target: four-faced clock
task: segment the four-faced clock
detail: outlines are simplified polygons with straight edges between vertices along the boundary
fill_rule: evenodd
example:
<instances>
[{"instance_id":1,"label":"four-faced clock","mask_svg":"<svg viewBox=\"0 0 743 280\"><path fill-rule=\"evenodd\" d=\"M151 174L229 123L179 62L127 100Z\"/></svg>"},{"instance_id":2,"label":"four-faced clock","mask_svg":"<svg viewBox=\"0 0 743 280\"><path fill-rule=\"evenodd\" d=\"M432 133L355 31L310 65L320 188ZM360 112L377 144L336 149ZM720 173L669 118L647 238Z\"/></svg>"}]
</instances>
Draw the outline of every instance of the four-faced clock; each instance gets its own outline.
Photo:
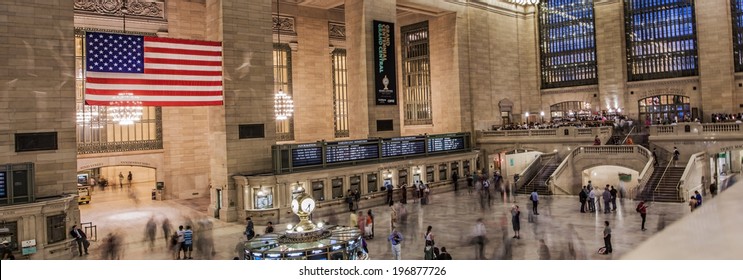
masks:
<instances>
[{"instance_id":1,"label":"four-faced clock","mask_svg":"<svg viewBox=\"0 0 743 280\"><path fill-rule=\"evenodd\" d=\"M310 214L315 208L315 201L313 198L309 197L304 197L301 201L301 211L302 211L307 214Z\"/></svg>"},{"instance_id":2,"label":"four-faced clock","mask_svg":"<svg viewBox=\"0 0 743 280\"><path fill-rule=\"evenodd\" d=\"M298 200L297 199L293 199L291 203L291 209L294 214L298 214L300 209L300 204Z\"/></svg>"}]
</instances>

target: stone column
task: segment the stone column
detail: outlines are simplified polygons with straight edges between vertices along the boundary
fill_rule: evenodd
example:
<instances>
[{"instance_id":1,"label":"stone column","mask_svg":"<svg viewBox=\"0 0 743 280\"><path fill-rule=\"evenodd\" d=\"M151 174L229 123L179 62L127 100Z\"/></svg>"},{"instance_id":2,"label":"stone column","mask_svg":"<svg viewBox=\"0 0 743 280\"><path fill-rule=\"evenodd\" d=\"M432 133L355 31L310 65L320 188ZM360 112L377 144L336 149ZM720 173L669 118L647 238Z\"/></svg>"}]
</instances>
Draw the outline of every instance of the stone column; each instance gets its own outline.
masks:
<instances>
[{"instance_id":1,"label":"stone column","mask_svg":"<svg viewBox=\"0 0 743 280\"><path fill-rule=\"evenodd\" d=\"M376 105L375 96L374 73L373 30L372 21L375 20L396 23L396 0L345 0L345 15L347 35L346 39L347 47L348 71L348 97L350 132L350 138L383 137L395 136L400 134L401 121L399 107L402 102L401 91L402 82L398 77L397 88L397 105ZM393 121L393 131L377 132L377 120L389 120ZM396 59L397 72L400 73L399 59Z\"/></svg>"},{"instance_id":2,"label":"stone column","mask_svg":"<svg viewBox=\"0 0 743 280\"><path fill-rule=\"evenodd\" d=\"M598 68L599 94L595 97L589 97L585 100L595 100L596 103L592 102L591 110L608 110L607 103L611 107L617 106L622 109L625 114L632 116L637 116L637 100L630 100L633 96L625 95L627 77L624 65L626 64L624 56L625 36L623 29L624 20L623 15L623 5L621 1L610 1L605 3L596 3L594 8L595 18L595 29L596 51ZM626 101L624 96L628 96Z\"/></svg>"},{"instance_id":3,"label":"stone column","mask_svg":"<svg viewBox=\"0 0 743 280\"><path fill-rule=\"evenodd\" d=\"M35 197L50 197L68 193L77 193L76 182L76 163L77 151L75 129L75 104L76 94L73 0L65 0L38 3L19 0L0 1L0 70L0 136L0 163L12 163L33 162L35 166L35 187L33 191ZM51 150L16 153L14 135L18 133L34 133L37 132L56 132L57 149Z\"/></svg>"},{"instance_id":4,"label":"stone column","mask_svg":"<svg viewBox=\"0 0 743 280\"><path fill-rule=\"evenodd\" d=\"M235 184L229 176L240 173L262 173L271 171L271 158L270 147L275 141L275 125L273 117L272 27L271 11L272 7L271 0L207 0L207 39L223 42L224 94L224 106L210 109L208 116L209 129L211 178L213 188L222 187L224 205L219 214L221 220L236 221L242 206L238 205ZM239 127L243 124L253 124L264 125L265 138L239 139ZM216 198L212 198L209 209L211 215L216 208Z\"/></svg>"},{"instance_id":5,"label":"stone column","mask_svg":"<svg viewBox=\"0 0 743 280\"><path fill-rule=\"evenodd\" d=\"M333 94L331 73L330 54L327 50L329 45L328 24L328 11L320 9L298 6L298 11L296 19L297 38L298 44L296 51L292 50L293 66L293 92L295 108L294 123L295 141L300 142L310 142L322 139L334 139L334 125Z\"/></svg>"},{"instance_id":6,"label":"stone column","mask_svg":"<svg viewBox=\"0 0 743 280\"><path fill-rule=\"evenodd\" d=\"M704 122L710 120L710 113L729 113L738 111L736 100L733 95L734 91L734 73L732 37L732 25L730 17L730 1L724 0L707 0L703 1L695 1L697 45L698 47L701 107L705 110L700 113ZM692 103L692 107L699 106Z\"/></svg>"}]
</instances>

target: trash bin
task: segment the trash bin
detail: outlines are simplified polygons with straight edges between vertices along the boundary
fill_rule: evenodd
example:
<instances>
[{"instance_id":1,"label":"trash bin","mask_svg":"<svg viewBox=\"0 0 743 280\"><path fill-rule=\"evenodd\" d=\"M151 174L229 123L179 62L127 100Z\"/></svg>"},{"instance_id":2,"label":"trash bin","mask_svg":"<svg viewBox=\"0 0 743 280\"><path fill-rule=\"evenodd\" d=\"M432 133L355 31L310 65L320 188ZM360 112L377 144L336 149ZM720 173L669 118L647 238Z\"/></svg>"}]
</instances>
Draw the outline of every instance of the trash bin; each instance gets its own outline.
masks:
<instances>
[{"instance_id":1,"label":"trash bin","mask_svg":"<svg viewBox=\"0 0 743 280\"><path fill-rule=\"evenodd\" d=\"M156 200L157 196L157 191L156 189L152 189L151 195L151 199L154 200Z\"/></svg>"}]
</instances>

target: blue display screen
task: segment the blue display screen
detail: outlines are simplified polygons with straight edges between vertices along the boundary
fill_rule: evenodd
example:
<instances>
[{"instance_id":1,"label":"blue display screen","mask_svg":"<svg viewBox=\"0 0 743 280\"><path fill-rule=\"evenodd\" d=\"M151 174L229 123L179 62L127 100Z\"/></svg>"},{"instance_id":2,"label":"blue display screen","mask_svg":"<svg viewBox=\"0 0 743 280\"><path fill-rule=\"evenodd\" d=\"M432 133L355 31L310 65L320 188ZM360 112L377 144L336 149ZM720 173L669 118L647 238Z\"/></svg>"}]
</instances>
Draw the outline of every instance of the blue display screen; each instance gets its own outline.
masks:
<instances>
[{"instance_id":1,"label":"blue display screen","mask_svg":"<svg viewBox=\"0 0 743 280\"><path fill-rule=\"evenodd\" d=\"M388 139L383 140L382 147L382 157L392 157L408 155L421 154L425 154L425 138L421 137L404 137L400 138L396 138Z\"/></svg>"},{"instance_id":2,"label":"blue display screen","mask_svg":"<svg viewBox=\"0 0 743 280\"><path fill-rule=\"evenodd\" d=\"M3 171L1 172L0 173L0 198L6 198L7 196L7 179L6 174L8 174L4 171Z\"/></svg>"}]
</instances>

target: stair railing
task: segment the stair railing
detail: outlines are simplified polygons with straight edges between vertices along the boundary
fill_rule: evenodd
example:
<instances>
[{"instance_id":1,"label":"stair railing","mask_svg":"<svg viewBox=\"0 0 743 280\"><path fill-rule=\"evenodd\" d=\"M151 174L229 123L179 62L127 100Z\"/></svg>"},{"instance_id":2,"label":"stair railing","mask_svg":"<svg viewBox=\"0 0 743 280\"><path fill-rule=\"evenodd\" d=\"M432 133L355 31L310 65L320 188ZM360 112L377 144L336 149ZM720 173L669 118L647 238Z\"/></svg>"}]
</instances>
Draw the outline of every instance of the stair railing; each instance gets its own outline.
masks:
<instances>
[{"instance_id":1,"label":"stair railing","mask_svg":"<svg viewBox=\"0 0 743 280\"><path fill-rule=\"evenodd\" d=\"M701 175L700 178L700 182L697 184L693 184L696 182L692 182L696 176L692 176L692 172L697 168L697 161L701 160L703 161L705 157L705 152L700 152L690 156L690 158L680 179L677 185L677 192L680 197L681 201L686 201L687 197L690 197L690 193L694 190L699 189L704 189L705 182L701 180ZM694 186L691 189L689 185Z\"/></svg>"},{"instance_id":2,"label":"stair railing","mask_svg":"<svg viewBox=\"0 0 743 280\"><path fill-rule=\"evenodd\" d=\"M552 152L554 153L542 154L540 155L522 171L519 175L519 180L515 182L515 191L517 191L527 184L527 178L530 182L536 174L542 170L544 164L541 158L552 156L556 156L557 152Z\"/></svg>"},{"instance_id":3,"label":"stair railing","mask_svg":"<svg viewBox=\"0 0 743 280\"><path fill-rule=\"evenodd\" d=\"M556 153L545 154L541 155L539 159L540 163L540 167L539 169L529 181L529 182L524 185L529 185L535 180L539 178L539 177L543 172L549 165L551 163L555 161L557 157L557 153L555 152ZM550 159L545 159L545 158L549 158Z\"/></svg>"},{"instance_id":4,"label":"stair railing","mask_svg":"<svg viewBox=\"0 0 743 280\"><path fill-rule=\"evenodd\" d=\"M629 197L635 198L638 191L644 191L645 187L652 175L654 171L654 159L651 157L646 164L644 168L640 174L639 173L638 185L630 190Z\"/></svg>"},{"instance_id":5,"label":"stair railing","mask_svg":"<svg viewBox=\"0 0 743 280\"><path fill-rule=\"evenodd\" d=\"M631 134L634 131L635 127L634 125L626 136L621 143L623 145L624 145Z\"/></svg>"},{"instance_id":6,"label":"stair railing","mask_svg":"<svg viewBox=\"0 0 743 280\"><path fill-rule=\"evenodd\" d=\"M655 200L655 196L667 172L670 167L670 165L674 162L672 158L673 157L671 157L668 162L668 163L663 172L661 176L657 182L653 191L652 195L652 199L653 201Z\"/></svg>"}]
</instances>

